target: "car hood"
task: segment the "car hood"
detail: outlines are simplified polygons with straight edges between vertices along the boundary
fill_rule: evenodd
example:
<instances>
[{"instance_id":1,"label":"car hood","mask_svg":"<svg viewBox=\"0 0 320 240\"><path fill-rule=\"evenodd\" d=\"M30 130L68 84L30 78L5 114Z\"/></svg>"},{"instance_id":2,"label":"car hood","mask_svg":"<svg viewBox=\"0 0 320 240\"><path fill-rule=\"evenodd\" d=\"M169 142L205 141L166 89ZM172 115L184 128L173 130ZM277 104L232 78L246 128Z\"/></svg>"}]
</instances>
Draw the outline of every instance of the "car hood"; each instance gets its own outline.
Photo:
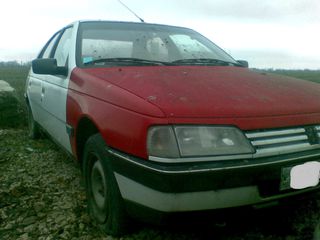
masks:
<instances>
[{"instance_id":1,"label":"car hood","mask_svg":"<svg viewBox=\"0 0 320 240\"><path fill-rule=\"evenodd\" d=\"M320 84L287 77L255 72L248 69L239 67L181 66L163 66L155 67L150 67L100 68L87 70L92 74L134 94L160 108L167 117L185 118L258 117L320 113Z\"/></svg>"}]
</instances>

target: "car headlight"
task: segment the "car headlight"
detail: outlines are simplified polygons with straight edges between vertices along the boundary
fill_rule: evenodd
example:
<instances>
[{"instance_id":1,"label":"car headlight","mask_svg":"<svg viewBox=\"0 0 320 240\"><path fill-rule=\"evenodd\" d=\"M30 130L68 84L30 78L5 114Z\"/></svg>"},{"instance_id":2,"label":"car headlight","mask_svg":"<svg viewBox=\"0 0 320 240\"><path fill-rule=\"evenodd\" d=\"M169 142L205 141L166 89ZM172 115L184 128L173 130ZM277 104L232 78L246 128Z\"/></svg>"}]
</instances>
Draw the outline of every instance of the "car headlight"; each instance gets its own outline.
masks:
<instances>
[{"instance_id":1,"label":"car headlight","mask_svg":"<svg viewBox=\"0 0 320 240\"><path fill-rule=\"evenodd\" d=\"M180 157L179 153L178 146L173 129L172 127L168 126L157 126L150 129L149 128L147 143L147 150L149 155L154 156L161 157L176 158Z\"/></svg>"},{"instance_id":2,"label":"car headlight","mask_svg":"<svg viewBox=\"0 0 320 240\"><path fill-rule=\"evenodd\" d=\"M213 126L157 126L151 128L148 134L147 147L149 156L173 158L183 157L212 156L226 155L245 154L253 153L254 150L249 142L241 131L235 127Z\"/></svg>"}]
</instances>

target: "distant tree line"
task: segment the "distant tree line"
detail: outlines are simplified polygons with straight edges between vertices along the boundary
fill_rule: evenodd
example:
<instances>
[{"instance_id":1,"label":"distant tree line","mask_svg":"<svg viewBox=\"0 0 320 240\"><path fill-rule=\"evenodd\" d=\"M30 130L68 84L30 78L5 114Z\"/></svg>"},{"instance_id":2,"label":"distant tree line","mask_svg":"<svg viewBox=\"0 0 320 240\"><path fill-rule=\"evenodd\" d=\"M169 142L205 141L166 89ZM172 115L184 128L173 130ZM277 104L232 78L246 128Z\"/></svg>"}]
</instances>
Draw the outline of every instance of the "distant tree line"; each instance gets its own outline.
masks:
<instances>
[{"instance_id":1,"label":"distant tree line","mask_svg":"<svg viewBox=\"0 0 320 240\"><path fill-rule=\"evenodd\" d=\"M0 67L12 67L25 66L29 67L27 66L31 66L31 61L25 62L19 62L15 60L13 61L0 61Z\"/></svg>"}]
</instances>

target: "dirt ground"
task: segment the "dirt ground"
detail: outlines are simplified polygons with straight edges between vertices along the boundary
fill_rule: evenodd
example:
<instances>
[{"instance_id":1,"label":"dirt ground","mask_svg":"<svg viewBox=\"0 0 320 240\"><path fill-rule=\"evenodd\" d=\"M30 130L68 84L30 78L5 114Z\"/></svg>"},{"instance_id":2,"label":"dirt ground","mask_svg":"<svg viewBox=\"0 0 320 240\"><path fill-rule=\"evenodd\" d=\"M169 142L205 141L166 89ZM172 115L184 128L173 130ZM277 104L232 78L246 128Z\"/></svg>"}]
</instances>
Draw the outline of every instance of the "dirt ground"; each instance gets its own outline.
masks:
<instances>
[{"instance_id":1,"label":"dirt ground","mask_svg":"<svg viewBox=\"0 0 320 240\"><path fill-rule=\"evenodd\" d=\"M75 163L62 152L49 140L44 138L37 141L29 140L25 129L0 129L0 239L40 239L44 240L55 239L115 239L104 234L90 219L86 210L86 199L80 169ZM279 206L257 210L246 210L215 213L204 216L185 215L161 227L152 225L138 224L135 231L119 239L238 239L279 239L292 240L313 239L315 227L320 218L320 195L316 194L307 199L296 201L290 201Z\"/></svg>"}]
</instances>

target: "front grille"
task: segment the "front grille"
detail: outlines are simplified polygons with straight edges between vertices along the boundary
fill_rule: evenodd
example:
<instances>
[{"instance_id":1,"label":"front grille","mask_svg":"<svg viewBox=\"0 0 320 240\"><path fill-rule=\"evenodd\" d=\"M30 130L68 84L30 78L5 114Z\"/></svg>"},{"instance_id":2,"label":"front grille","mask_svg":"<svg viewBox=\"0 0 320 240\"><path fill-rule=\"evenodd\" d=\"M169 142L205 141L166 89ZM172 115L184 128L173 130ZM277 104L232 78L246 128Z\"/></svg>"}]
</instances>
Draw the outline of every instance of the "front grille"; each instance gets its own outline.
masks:
<instances>
[{"instance_id":1,"label":"front grille","mask_svg":"<svg viewBox=\"0 0 320 240\"><path fill-rule=\"evenodd\" d=\"M249 139L256 151L253 157L258 157L276 155L303 151L315 149L320 147L320 126L309 126L307 127L301 127L285 129L267 130L253 131L249 131L245 133L246 137ZM315 138L318 139L316 142L310 140ZM308 128L308 131L305 129Z\"/></svg>"}]
</instances>

